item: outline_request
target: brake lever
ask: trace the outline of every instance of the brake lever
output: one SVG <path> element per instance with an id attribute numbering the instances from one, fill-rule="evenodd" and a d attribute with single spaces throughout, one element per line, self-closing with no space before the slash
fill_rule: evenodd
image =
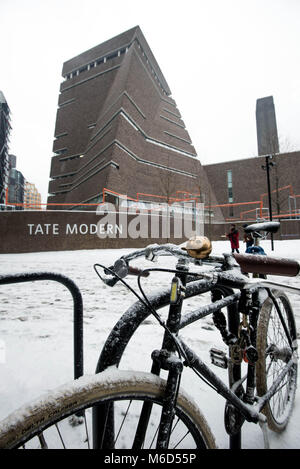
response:
<path id="1" fill-rule="evenodd" d="M 94 267 L 94 269 L 98 276 L 105 285 L 112 287 L 118 282 L 119 278 L 115 276 L 114 277 L 106 278 L 101 275 L 98 271 L 96 267 L 98 266 L 102 268 L 103 268 L 105 275 L 113 275 L 113 266 L 108 268 L 100 264 L 95 264 Z"/>
<path id="2" fill-rule="evenodd" d="M 104 274 L 107 275 L 113 276 L 114 277 L 106 278 L 100 275 L 98 271 L 96 271 L 101 280 L 107 285 L 112 287 L 113 286 L 118 282 L 120 278 L 125 278 L 128 274 L 129 270 L 129 266 L 128 265 L 124 259 L 118 259 L 113 266 L 107 267 L 102 266 L 104 271 Z M 99 264 L 95 264 L 99 266 L 101 265 Z M 116 274 L 116 276 L 113 275 Z"/>
<path id="3" fill-rule="evenodd" d="M 113 278 L 106 279 L 102 279 L 106 285 L 112 287 L 117 283 L 119 279 L 117 277 L 113 277 Z"/>
<path id="4" fill-rule="evenodd" d="M 115 262 L 113 266 L 107 267 L 103 266 L 100 264 L 95 264 L 94 267 L 95 270 L 100 279 L 108 286 L 112 287 L 121 279 L 125 278 L 129 274 L 137 276 L 147 277 L 149 276 L 149 272 L 141 270 L 141 269 L 129 266 L 125 259 L 121 258 Z M 96 266 L 103 268 L 104 274 L 112 277 L 108 278 L 102 277 L 98 271 L 97 272 Z"/>

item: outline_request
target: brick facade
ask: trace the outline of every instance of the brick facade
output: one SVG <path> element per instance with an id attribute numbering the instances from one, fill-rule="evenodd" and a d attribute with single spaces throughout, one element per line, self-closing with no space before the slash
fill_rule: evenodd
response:
<path id="1" fill-rule="evenodd" d="M 262 201 L 263 211 L 263 216 L 268 216 L 267 176 L 266 171 L 261 167 L 265 165 L 265 157 L 262 156 L 209 165 L 204 167 L 219 204 L 229 204 L 228 189 L 228 172 L 231 171 L 232 177 L 232 206 L 221 207 L 225 219 L 228 221 L 236 219 L 246 220 L 255 218 L 255 214 L 259 214 L 260 201 Z M 273 219 L 278 214 L 280 219 L 289 218 L 295 218 L 288 216 L 300 212 L 300 182 L 299 178 L 300 166 L 300 151 L 273 155 L 272 162 L 276 163 L 270 168 L 270 175 Z M 244 205 L 241 204 L 247 202 L 259 202 L 254 204 Z"/>
<path id="2" fill-rule="evenodd" d="M 182 193 L 200 194 L 199 199 L 207 205 L 216 201 L 185 126 L 167 83 L 139 27 L 136 27 L 65 62 L 62 71 L 64 79 L 60 88 L 59 105 L 57 113 L 50 178 L 48 204 L 49 209 L 61 209 L 66 207 L 51 204 L 69 204 L 68 209 L 76 209 L 75 204 L 101 202 L 104 189 L 136 199 L 152 199 L 149 195 L 165 197 L 182 197 Z M 223 221 L 221 211 L 216 207 L 213 214 L 214 220 Z"/>

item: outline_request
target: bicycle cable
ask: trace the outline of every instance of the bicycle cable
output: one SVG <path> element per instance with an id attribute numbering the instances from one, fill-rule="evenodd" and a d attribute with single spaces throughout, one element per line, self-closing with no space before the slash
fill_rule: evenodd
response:
<path id="1" fill-rule="evenodd" d="M 185 357 L 186 366 L 188 366 L 205 384 L 218 393 L 219 393 L 219 391 L 201 375 L 191 363 L 187 357 L 185 353 L 185 351 L 183 351 L 184 359 Z M 138 275 L 138 285 L 141 292 L 146 302 L 149 309 L 152 310 L 153 308 L 146 295 L 141 285 L 141 281 L 142 273 Z M 151 269 L 146 269 L 141 272 L 148 271 L 160 271 L 174 273 L 183 272 L 178 270 L 165 269 L 153 268 L 149 268 Z M 166 329 L 170 335 L 171 333 L 171 337 L 178 351 L 178 345 L 181 350 L 183 350 L 181 346 L 178 342 L 175 337 L 167 327 L 165 327 L 165 331 Z M 196 276 L 200 275 L 198 274 L 189 272 L 189 274 Z M 155 310 L 154 310 L 156 314 L 157 314 Z"/>
<path id="2" fill-rule="evenodd" d="M 104 269 L 108 272 L 112 274 L 114 276 L 130 290 L 147 309 L 150 309 L 150 311 L 159 323 L 173 339 L 174 340 L 173 334 L 172 333 L 161 319 L 154 308 L 153 308 L 151 304 L 148 300 L 146 296 L 145 297 L 146 302 L 138 294 L 129 284 L 111 269 L 104 266 L 100 264 L 94 264 L 94 269 L 97 274 L 101 280 L 101 277 L 98 272 L 96 268 L 98 266 Z M 176 340 L 175 342 L 177 349 L 178 349 L 179 345 Z M 185 355 L 183 351 L 181 350 L 181 354 L 183 352 L 183 355 Z M 181 356 L 181 355 L 178 350 L 179 356 Z"/>
<path id="3" fill-rule="evenodd" d="M 101 280 L 103 280 L 95 267 L 100 267 L 108 272 L 112 275 L 116 277 L 123 285 L 131 291 L 146 308 L 149 309 L 152 314 L 159 323 L 169 335 L 173 341 L 180 359 L 184 356 L 185 363 L 202 381 L 211 388 L 218 393 L 218 390 L 201 375 L 194 367 L 190 362 L 186 354 L 181 345 L 176 339 L 174 335 L 165 324 L 152 306 L 140 284 L 140 279 L 143 272 L 148 271 L 161 271 L 173 273 L 182 272 L 178 270 L 164 269 L 159 269 L 155 268 L 143 270 L 138 276 L 138 283 L 139 287 L 144 299 L 123 279 L 111 269 L 97 263 L 93 266 L 95 271 Z M 194 276 L 199 276 L 199 274 L 193 273 L 188 273 Z"/>

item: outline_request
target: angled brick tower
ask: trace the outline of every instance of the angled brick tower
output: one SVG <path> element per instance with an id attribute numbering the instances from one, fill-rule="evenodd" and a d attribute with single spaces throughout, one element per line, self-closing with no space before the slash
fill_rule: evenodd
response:
<path id="1" fill-rule="evenodd" d="M 192 194 L 200 194 L 201 202 L 216 204 L 205 173 L 198 159 L 190 138 L 167 83 L 139 27 L 138 26 L 85 52 L 64 63 L 62 74 L 64 78 L 60 91 L 55 131 L 49 188 L 48 209 L 62 209 L 67 207 L 53 204 L 68 204 L 67 208 L 74 210 L 91 209 L 87 204 L 100 203 L 107 194 L 117 202 L 120 194 L 139 200 L 153 200 L 186 197 Z M 219 209 L 214 209 L 214 219 L 221 217 Z"/>

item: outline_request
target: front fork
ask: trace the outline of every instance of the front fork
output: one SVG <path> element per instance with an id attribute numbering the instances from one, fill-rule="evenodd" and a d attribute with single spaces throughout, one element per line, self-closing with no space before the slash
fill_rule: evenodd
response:
<path id="1" fill-rule="evenodd" d="M 152 353 L 153 366 L 151 371 L 159 374 L 160 370 L 164 369 L 168 371 L 168 375 L 158 435 L 157 442 L 157 449 L 167 449 L 169 444 L 170 437 L 172 429 L 172 425 L 175 415 L 175 409 L 180 383 L 181 375 L 183 368 L 182 360 L 176 354 L 177 348 L 174 340 L 170 334 L 177 335 L 180 326 L 182 306 L 185 293 L 185 289 L 187 281 L 188 265 L 184 259 L 180 259 L 177 264 L 176 269 L 177 271 L 172 281 L 171 287 L 169 312 L 166 325 L 168 330 L 165 331 L 161 350 L 157 350 Z"/>
<path id="2" fill-rule="evenodd" d="M 161 367 L 168 370 L 168 376 L 165 391 L 161 417 L 158 434 L 157 443 L 157 449 L 167 449 L 169 446 L 169 442 L 172 430 L 172 425 L 175 415 L 175 410 L 176 404 L 180 383 L 181 374 L 183 369 L 182 361 L 174 355 L 167 358 L 160 355 L 165 351 L 162 350 L 153 352 L 152 356 L 154 360 L 158 360 Z"/>

